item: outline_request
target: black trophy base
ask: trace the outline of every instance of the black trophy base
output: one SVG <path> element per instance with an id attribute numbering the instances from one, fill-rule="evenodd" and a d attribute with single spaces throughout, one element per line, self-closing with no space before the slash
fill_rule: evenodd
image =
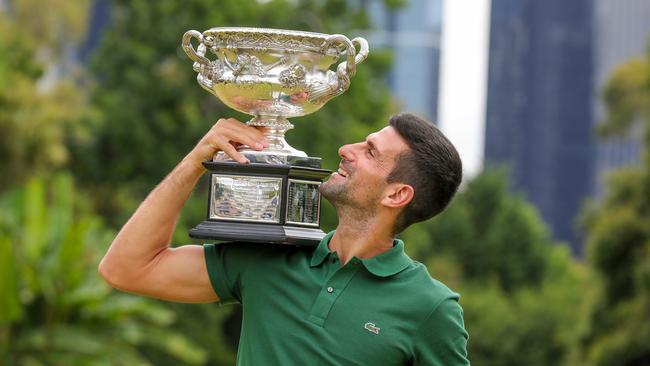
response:
<path id="1" fill-rule="evenodd" d="M 212 239 L 217 238 L 223 241 L 234 241 L 266 243 L 308 246 L 317 246 L 325 234 L 321 229 L 317 228 L 297 227 L 293 226 L 264 224 L 244 222 L 232 222 L 214 221 L 206 220 L 189 231 L 190 237 L 200 239 Z"/>
<path id="2" fill-rule="evenodd" d="M 317 246 L 325 234 L 319 227 L 321 195 L 318 189 L 324 178 L 330 175 L 331 171 L 309 166 L 264 164 L 260 163 L 241 164 L 233 162 L 207 161 L 202 164 L 210 173 L 210 182 L 207 219 L 188 232 L 192 238 L 220 241 L 231 241 L 308 246 Z M 254 196 L 256 200 L 267 199 L 264 203 L 273 208 L 267 212 L 268 216 L 261 216 L 254 219 L 244 215 L 236 216 L 241 212 L 252 212 L 242 201 L 247 193 Z M 264 182 L 270 188 L 268 196 L 255 196 L 257 192 L 249 188 Z M 306 158 L 305 162 L 320 165 L 320 158 Z M 234 185 L 232 180 L 238 180 L 240 186 Z"/>

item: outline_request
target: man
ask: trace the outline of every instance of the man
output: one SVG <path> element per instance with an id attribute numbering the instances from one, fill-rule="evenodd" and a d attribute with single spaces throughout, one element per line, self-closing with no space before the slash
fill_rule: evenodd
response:
<path id="1" fill-rule="evenodd" d="M 424 265 L 410 259 L 404 252 L 404 244 L 393 237 L 413 223 L 432 217 L 443 210 L 456 192 L 462 173 L 461 162 L 452 144 L 431 124 L 411 114 L 392 116 L 389 126 L 368 136 L 365 141 L 340 147 L 340 167 L 320 188 L 322 193 L 336 208 L 339 221 L 337 229 L 325 237 L 316 249 L 240 243 L 169 248 L 169 244 L 179 212 L 204 170 L 201 164 L 221 149 L 241 164 L 248 160 L 235 149 L 238 144 L 245 144 L 259 150 L 268 145 L 262 132 L 232 119 L 220 119 L 196 146 L 145 200 L 117 235 L 100 265 L 100 273 L 114 288 L 171 301 L 237 303 L 243 304 L 243 322 L 237 361 L 242 365 L 468 365 L 466 349 L 467 338 L 457 294 L 430 277 Z"/>

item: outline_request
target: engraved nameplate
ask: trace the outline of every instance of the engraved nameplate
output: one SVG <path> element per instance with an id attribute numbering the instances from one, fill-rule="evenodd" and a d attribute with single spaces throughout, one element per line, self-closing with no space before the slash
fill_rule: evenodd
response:
<path id="1" fill-rule="evenodd" d="M 288 224 L 300 225 L 318 227 L 319 223 L 320 203 L 320 193 L 318 188 L 321 182 L 289 179 L 287 203 L 286 222 Z"/>
<path id="2" fill-rule="evenodd" d="M 282 178 L 257 177 L 245 176 L 212 174 L 212 190 L 210 210 L 210 219 L 217 219 L 246 221 L 280 223 L 280 202 L 282 182 Z"/>

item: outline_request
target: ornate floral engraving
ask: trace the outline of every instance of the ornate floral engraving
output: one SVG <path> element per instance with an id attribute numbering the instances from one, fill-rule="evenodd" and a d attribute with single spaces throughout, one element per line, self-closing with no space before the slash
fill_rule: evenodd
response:
<path id="1" fill-rule="evenodd" d="M 209 69 L 207 76 L 209 80 L 215 81 L 219 79 L 220 79 L 224 72 L 224 65 L 222 61 L 217 59 L 218 60 L 211 61 Z"/>
<path id="2" fill-rule="evenodd" d="M 236 29 L 230 28 L 215 28 L 204 32 L 205 37 L 209 42 L 211 46 L 230 49 L 245 48 L 263 51 L 271 49 L 284 50 L 292 50 L 298 52 L 315 52 L 323 54 L 338 55 L 345 50 L 338 45 L 332 45 L 326 49 L 321 48 L 327 39 L 328 35 L 308 32 L 267 29 L 240 28 Z"/>
<path id="3" fill-rule="evenodd" d="M 237 62 L 233 66 L 232 71 L 234 75 L 239 75 L 243 73 L 255 75 L 260 76 L 264 76 L 266 72 L 265 69 L 264 64 L 260 61 L 258 57 L 244 53 L 237 55 Z"/>
<path id="4" fill-rule="evenodd" d="M 299 64 L 294 64 L 281 72 L 279 76 L 279 80 L 282 85 L 286 87 L 294 87 L 299 85 L 304 84 L 307 71 L 303 65 Z"/>

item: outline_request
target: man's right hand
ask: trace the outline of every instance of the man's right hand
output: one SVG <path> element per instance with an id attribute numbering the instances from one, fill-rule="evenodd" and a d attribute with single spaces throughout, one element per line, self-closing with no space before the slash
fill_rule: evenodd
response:
<path id="1" fill-rule="evenodd" d="M 206 160 L 211 160 L 214 154 L 219 151 L 223 151 L 234 160 L 240 163 L 249 163 L 248 159 L 243 155 L 237 151 L 237 147 L 242 144 L 246 145 L 256 150 L 261 150 L 269 145 L 264 135 L 263 130 L 249 126 L 232 118 L 220 119 L 214 124 L 210 130 L 198 143 L 186 158 L 195 163 L 200 164 Z"/>

